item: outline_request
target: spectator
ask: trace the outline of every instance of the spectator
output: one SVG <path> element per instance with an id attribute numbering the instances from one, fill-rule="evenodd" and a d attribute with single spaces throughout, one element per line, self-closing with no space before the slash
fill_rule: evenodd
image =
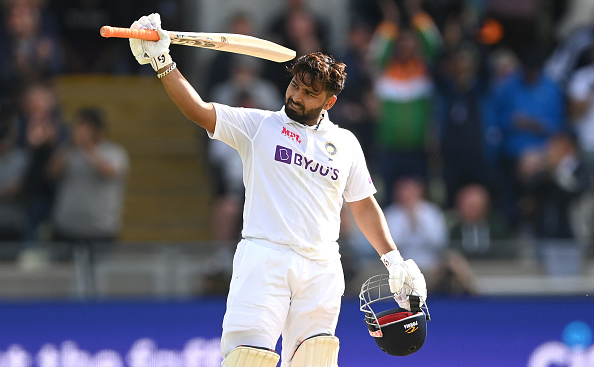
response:
<path id="1" fill-rule="evenodd" d="M 208 149 L 208 157 L 213 183 L 213 196 L 214 201 L 212 207 L 211 220 L 212 236 L 215 241 L 231 241 L 240 237 L 241 230 L 242 206 L 244 199 L 244 194 L 242 164 L 241 159 L 235 150 L 231 149 L 227 149 L 226 145 L 215 142 L 209 142 Z"/>
<path id="2" fill-rule="evenodd" d="M 227 80 L 233 71 L 233 61 L 235 54 L 227 52 L 217 52 L 209 64 L 205 87 L 207 91 L 207 95 L 212 99 L 211 94 L 213 87 Z M 248 35 L 254 36 L 254 27 L 249 15 L 242 12 L 238 12 L 231 17 L 228 28 L 229 33 Z"/>
<path id="3" fill-rule="evenodd" d="M 400 11 L 391 0 L 381 0 L 384 19 L 376 29 L 370 52 L 376 68 L 375 93 L 379 103 L 378 123 L 375 139 L 379 152 L 377 163 L 377 171 L 382 178 L 385 189 L 389 190 L 398 178 L 408 175 L 415 175 L 428 179 L 427 147 L 430 130 L 429 126 L 432 107 L 433 82 L 430 71 L 430 64 L 440 45 L 441 37 L 430 17 L 421 10 L 420 1 L 408 1 L 407 11 L 412 20 L 413 29 L 401 29 L 399 25 Z"/>
<path id="4" fill-rule="evenodd" d="M 297 55 L 301 55 L 309 52 L 318 51 L 328 51 L 328 21 L 317 15 L 307 8 L 306 0 L 285 0 L 285 7 L 282 12 L 272 17 L 271 23 L 267 26 L 267 32 L 274 41 L 284 45 L 289 48 L 297 50 Z"/>
<path id="5" fill-rule="evenodd" d="M 295 50 L 298 56 L 317 51 L 322 51 L 328 53 L 328 42 L 327 38 L 329 34 L 327 27 L 328 21 L 319 17 L 307 8 L 306 0 L 286 0 L 286 5 L 281 13 L 272 17 L 272 20 L 266 28 L 266 38 L 283 45 L 291 49 Z M 284 95 L 288 81 L 285 64 L 272 64 L 267 67 L 263 76 L 270 81 L 275 84 L 279 93 Z"/>
<path id="6" fill-rule="evenodd" d="M 514 250 L 509 244 L 510 236 L 509 226 L 505 217 L 491 207 L 489 193 L 486 188 L 480 185 L 473 184 L 464 187 L 457 193 L 455 209 L 451 216 L 449 229 L 450 247 L 460 252 L 466 257 L 483 258 L 506 257 L 513 255 Z"/>
<path id="7" fill-rule="evenodd" d="M 499 90 L 496 110 L 498 114 L 498 124 L 502 133 L 502 154 L 501 159 L 504 182 L 502 191 L 505 195 L 502 199 L 503 210 L 515 223 L 518 218 L 517 206 L 518 194 L 517 167 L 523 155 L 530 151 L 542 149 L 552 135 L 562 130 L 564 123 L 564 100 L 559 86 L 542 72 L 542 64 L 545 54 L 543 47 L 536 45 L 525 50 L 521 59 L 522 71 L 514 76 Z"/>
<path id="8" fill-rule="evenodd" d="M 576 10 L 589 21 L 581 24 L 578 23 L 575 27 L 566 21 L 562 22 L 559 29 L 559 41 L 552 53 L 547 59 L 544 68 L 546 74 L 564 88 L 574 71 L 590 62 L 590 46 L 594 41 L 594 13 L 592 12 L 593 4 L 588 0 L 588 8 L 582 7 L 579 0 L 572 2 L 570 14 Z"/>
<path id="9" fill-rule="evenodd" d="M 56 14 L 59 34 L 62 41 L 65 57 L 65 71 L 71 73 L 129 73 L 138 69 L 138 64 L 123 57 L 122 53 L 127 53 L 129 47 L 128 42 L 117 42 L 96 35 L 102 25 L 114 25 L 129 26 L 136 14 L 143 13 L 148 9 L 160 12 L 162 18 L 167 20 L 172 29 L 183 29 L 179 26 L 177 5 L 171 0 L 147 0 L 140 2 L 109 0 L 53 0 L 50 7 Z"/>
<path id="10" fill-rule="evenodd" d="M 582 250 L 577 239 L 576 224 L 573 220 L 572 209 L 581 199 L 585 191 L 591 187 L 591 180 L 589 171 L 579 154 L 575 137 L 572 133 L 563 132 L 554 135 L 547 144 L 539 164 L 525 165 L 522 176 L 525 189 L 526 217 L 530 219 L 536 236 L 539 240 L 536 250 L 538 258 L 548 274 L 567 274 L 574 275 L 578 272 L 580 267 Z"/>
<path id="11" fill-rule="evenodd" d="M 356 19 L 350 24 L 346 53 L 339 58 L 347 65 L 347 69 L 349 81 L 341 93 L 341 100 L 333 107 L 332 114 L 333 119 L 338 125 L 351 131 L 357 136 L 365 154 L 370 154 L 375 124 L 375 110 L 373 104 L 373 85 L 371 73 L 367 57 L 369 53 L 369 45 L 371 40 L 372 32 L 369 25 Z"/>
<path id="12" fill-rule="evenodd" d="M 590 26 L 594 12 L 594 2 L 587 0 L 565 0 L 563 1 L 555 1 L 557 8 L 562 7 L 556 15 L 559 20 L 557 24 L 555 33 L 558 40 L 565 40 L 571 33 L 577 29 Z"/>
<path id="13" fill-rule="evenodd" d="M 551 239 L 575 239 L 575 233 L 570 213 L 571 207 L 591 185 L 590 173 L 586 165 L 580 156 L 574 134 L 566 132 L 559 132 L 549 139 L 542 153 L 528 160 L 531 155 L 527 155 L 520 166 L 520 177 L 528 203 L 525 207 L 527 211 L 526 217 L 531 219 L 537 237 Z"/>
<path id="14" fill-rule="evenodd" d="M 62 122 L 55 92 L 51 84 L 47 83 L 38 83 L 30 86 L 25 91 L 22 108 L 23 122 L 21 126 L 20 145 L 25 148 L 30 158 L 28 164 L 23 185 L 23 194 L 27 209 L 27 226 L 25 236 L 26 241 L 32 243 L 42 240 L 49 239 L 49 219 L 55 199 L 55 182 L 48 172 L 49 161 L 60 143 L 65 139 L 65 129 Z"/>
<path id="15" fill-rule="evenodd" d="M 487 60 L 486 64 L 487 76 L 486 80 L 487 88 L 485 103 L 483 105 L 483 112 L 482 117 L 485 129 L 485 159 L 488 172 L 489 184 L 488 186 L 494 203 L 499 203 L 504 195 L 502 191 L 506 181 L 503 172 L 501 153 L 502 148 L 503 138 L 502 126 L 500 126 L 498 116 L 499 111 L 498 104 L 501 92 L 509 82 L 520 71 L 520 64 L 516 55 L 510 50 L 504 47 L 500 47 L 495 49 L 487 55 Z"/>
<path id="16" fill-rule="evenodd" d="M 452 250 L 446 250 L 442 256 L 442 259 L 437 269 L 427 284 L 428 290 L 432 295 L 441 294 L 448 296 L 470 296 L 478 294 L 478 290 L 476 284 L 474 274 L 470 265 L 467 260 L 460 252 Z"/>
<path id="17" fill-rule="evenodd" d="M 488 54 L 487 69 L 488 96 L 487 107 L 488 110 L 484 117 L 489 120 L 488 124 L 487 141 L 490 147 L 489 158 L 494 161 L 499 153 L 502 136 L 501 128 L 498 124 L 497 118 L 498 114 L 497 106 L 497 102 L 502 91 L 505 87 L 520 71 L 520 63 L 516 55 L 510 50 L 506 48 L 497 48 Z"/>
<path id="18" fill-rule="evenodd" d="M 576 131 L 581 156 L 588 167 L 589 172 L 594 172 L 594 58 L 592 58 L 589 64 L 580 68 L 572 74 L 567 87 L 568 107 L 568 113 L 571 125 Z M 573 213 L 577 227 L 579 238 L 586 241 L 591 241 L 593 237 L 594 233 L 592 226 L 594 215 L 594 187 L 590 187 L 588 191 L 581 199 L 578 205 L 575 206 Z M 590 46 L 590 54 L 594 56 L 594 41 Z"/>
<path id="19" fill-rule="evenodd" d="M 259 59 L 250 56 L 238 55 L 232 55 L 231 64 L 231 74 L 228 79 L 212 87 L 212 98 L 216 101 L 220 103 L 226 104 L 230 103 L 234 105 L 241 102 L 242 106 L 248 108 L 257 108 L 275 111 L 282 107 L 283 103 L 281 96 L 276 90 L 273 84 L 261 78 L 261 71 L 262 65 Z"/>
<path id="20" fill-rule="evenodd" d="M 17 91 L 20 86 L 42 78 L 51 77 L 62 70 L 63 57 L 59 40 L 51 18 L 43 10 L 39 1 L 19 0 L 15 0 L 3 3 L 5 14 L 0 31 L 0 53 L 2 57 L 0 61 L 0 91 Z"/>
<path id="21" fill-rule="evenodd" d="M 448 246 L 447 229 L 444 213 L 438 206 L 424 199 L 424 183 L 418 178 L 406 177 L 398 180 L 393 187 L 392 203 L 385 210 L 386 221 L 402 255 L 414 260 L 429 281 L 432 275 L 440 266 L 442 251 Z"/>
<path id="22" fill-rule="evenodd" d="M 578 69 L 571 77 L 567 88 L 569 117 L 576 131 L 580 148 L 584 159 L 588 165 L 591 171 L 594 171 L 594 59 L 593 57 L 591 63 Z M 594 55 L 594 41 L 590 46 L 590 53 Z"/>
<path id="23" fill-rule="evenodd" d="M 19 242 L 24 240 L 26 220 L 25 207 L 21 195 L 22 185 L 27 161 L 27 157 L 25 151 L 16 145 L 17 127 L 17 119 L 16 110 L 7 102 L 3 101 L 0 105 L 0 242 Z M 3 250 L 0 255 L 5 255 Z"/>
<path id="24" fill-rule="evenodd" d="M 74 246 L 81 245 L 108 245 L 118 238 L 121 228 L 121 213 L 124 197 L 125 181 L 129 166 L 128 156 L 123 147 L 106 139 L 105 134 L 106 125 L 99 111 L 95 109 L 82 109 L 77 114 L 70 141 L 61 148 L 52 159 L 50 171 L 59 182 L 55 208 L 53 212 L 53 240 Z"/>
<path id="25" fill-rule="evenodd" d="M 450 66 L 450 73 L 440 85 L 439 92 L 440 101 L 439 116 L 440 148 L 443 166 L 443 175 L 446 187 L 447 199 L 447 206 L 451 207 L 454 203 L 455 197 L 459 189 L 468 184 L 477 183 L 484 185 L 488 184 L 489 167 L 487 167 L 485 137 L 487 130 L 487 122 L 485 118 L 486 89 L 477 74 L 479 64 L 478 55 L 474 47 L 470 44 L 459 49 L 451 55 Z"/>
<path id="26" fill-rule="evenodd" d="M 544 49 L 538 48 L 527 49 L 522 59 L 522 71 L 512 78 L 501 91 L 499 105 L 501 109 L 499 116 L 501 125 L 505 134 L 503 147 L 505 155 L 513 160 L 517 160 L 524 151 L 534 148 L 542 148 L 550 136 L 562 129 L 564 123 L 563 119 L 564 111 L 563 97 L 559 86 L 540 71 L 545 53 Z"/>

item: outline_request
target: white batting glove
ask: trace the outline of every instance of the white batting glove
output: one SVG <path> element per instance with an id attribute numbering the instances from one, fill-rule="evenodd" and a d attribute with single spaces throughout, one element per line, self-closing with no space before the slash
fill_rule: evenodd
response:
<path id="1" fill-rule="evenodd" d="M 381 259 L 388 270 L 389 274 L 389 282 L 390 290 L 393 294 L 396 301 L 400 307 L 409 310 L 411 309 L 409 298 L 411 294 L 419 296 L 422 304 L 426 302 L 427 294 L 426 283 L 423 275 L 415 262 L 411 259 L 404 261 L 398 250 L 393 250 L 383 255 Z"/>
<path id="2" fill-rule="evenodd" d="M 129 41 L 131 50 L 138 63 L 142 65 L 150 63 L 150 59 L 144 56 L 144 50 L 142 46 L 142 40 L 130 38 Z M 138 21 L 134 21 L 130 28 L 135 29 L 141 29 L 146 28 Z"/>
<path id="3" fill-rule="evenodd" d="M 159 41 L 150 41 L 134 39 L 129 40 L 131 50 L 137 61 L 141 64 L 145 64 L 150 63 L 154 70 L 156 71 L 168 65 L 172 62 L 169 52 L 169 46 L 171 41 L 169 35 L 161 27 L 161 21 L 159 13 L 153 13 L 148 16 L 143 16 L 132 24 L 130 28 L 139 29 L 144 29 L 155 30 L 159 33 L 160 39 Z"/>

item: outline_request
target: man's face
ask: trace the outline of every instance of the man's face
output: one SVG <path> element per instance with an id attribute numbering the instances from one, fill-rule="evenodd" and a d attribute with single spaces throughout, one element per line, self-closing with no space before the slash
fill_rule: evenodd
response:
<path id="1" fill-rule="evenodd" d="M 297 122 L 311 126 L 318 123 L 322 110 L 326 110 L 333 106 L 336 96 L 328 97 L 319 81 L 312 83 L 310 87 L 296 77 L 293 77 L 287 88 L 285 98 L 285 111 L 288 117 Z"/>
<path id="2" fill-rule="evenodd" d="M 97 129 L 93 127 L 90 123 L 83 119 L 78 119 L 74 126 L 72 134 L 72 138 L 74 142 L 77 147 L 82 148 L 92 146 L 97 143 L 98 137 L 98 133 Z"/>

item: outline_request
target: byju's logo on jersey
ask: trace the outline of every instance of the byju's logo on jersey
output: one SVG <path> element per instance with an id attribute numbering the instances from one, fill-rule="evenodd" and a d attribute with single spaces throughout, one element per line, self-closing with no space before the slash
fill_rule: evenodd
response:
<path id="1" fill-rule="evenodd" d="M 275 156 L 275 160 L 281 162 L 289 164 L 291 164 L 292 158 L 293 153 L 291 149 L 277 145 L 276 150 Z"/>
<path id="2" fill-rule="evenodd" d="M 277 144 L 275 154 L 275 160 L 287 164 L 293 164 L 302 168 L 310 171 L 314 173 L 318 172 L 322 176 L 326 177 L 327 175 L 331 179 L 335 181 L 338 179 L 339 170 L 329 167 L 323 165 L 298 153 L 294 153 L 292 149 L 278 145 Z"/>

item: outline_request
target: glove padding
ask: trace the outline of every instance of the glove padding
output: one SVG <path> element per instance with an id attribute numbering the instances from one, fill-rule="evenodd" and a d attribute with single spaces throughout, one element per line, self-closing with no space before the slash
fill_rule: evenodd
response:
<path id="1" fill-rule="evenodd" d="M 425 304 L 427 297 L 427 293 L 426 282 L 424 277 L 417 265 L 412 259 L 409 259 L 397 265 L 401 268 L 405 269 L 406 275 L 402 286 L 399 292 L 395 292 L 394 298 L 400 307 L 410 311 L 411 309 L 409 298 L 409 295 L 415 295 L 419 296 L 421 305 Z"/>
<path id="2" fill-rule="evenodd" d="M 157 71 L 171 63 L 171 59 L 169 55 L 170 36 L 161 27 L 161 21 L 159 13 L 153 13 L 148 16 L 143 16 L 132 24 L 130 28 L 137 29 L 157 30 L 160 37 L 160 41 L 150 41 L 135 39 L 129 39 L 131 50 L 137 61 L 141 65 L 150 63 L 154 70 Z"/>
<path id="3" fill-rule="evenodd" d="M 387 268 L 389 273 L 389 281 L 390 291 L 394 293 L 394 297 L 399 306 L 410 311 L 411 308 L 409 300 L 409 295 L 413 294 L 419 296 L 421 304 L 425 304 L 427 296 L 427 291 L 425 279 L 423 275 L 415 262 L 411 259 L 404 261 L 396 249 L 382 256 L 382 260 Z"/>

